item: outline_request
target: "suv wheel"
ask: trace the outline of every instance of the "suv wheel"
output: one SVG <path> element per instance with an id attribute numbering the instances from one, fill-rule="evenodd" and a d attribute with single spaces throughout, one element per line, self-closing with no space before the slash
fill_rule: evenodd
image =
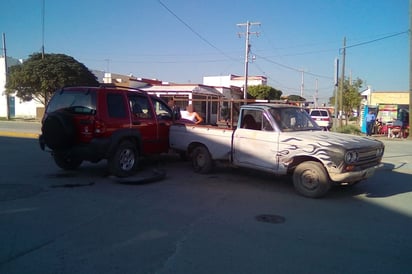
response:
<path id="1" fill-rule="evenodd" d="M 59 167 L 65 170 L 73 170 L 77 168 L 81 165 L 82 161 L 80 158 L 73 157 L 68 154 L 69 153 L 59 152 L 53 152 L 53 155 L 52 153 L 55 162 Z"/>
<path id="2" fill-rule="evenodd" d="M 64 112 L 54 112 L 49 115 L 44 121 L 42 130 L 45 143 L 49 148 L 53 150 L 58 149 L 62 149 L 70 147 L 73 143 L 75 137 L 73 120 L 72 116 Z"/>
<path id="3" fill-rule="evenodd" d="M 109 165 L 110 173 L 118 177 L 126 177 L 132 175 L 136 169 L 138 165 L 138 152 L 135 145 L 129 141 L 124 141 L 117 147 L 114 153 L 109 160 Z"/>

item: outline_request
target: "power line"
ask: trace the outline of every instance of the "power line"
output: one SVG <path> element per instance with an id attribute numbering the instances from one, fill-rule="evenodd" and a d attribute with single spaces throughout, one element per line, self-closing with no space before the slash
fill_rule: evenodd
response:
<path id="1" fill-rule="evenodd" d="M 221 50 L 205 38 L 198 32 L 192 27 L 182 19 L 168 7 L 160 0 L 158 0 L 159 4 L 161 5 L 171 14 L 179 21 L 185 26 L 193 33 L 203 41 L 210 46 L 215 49 L 220 53 L 229 59 L 233 61 L 238 61 L 234 58 L 228 55 Z"/>
<path id="2" fill-rule="evenodd" d="M 254 54 L 260 58 L 265 60 L 268 62 L 272 63 L 281 67 L 301 73 L 302 71 L 302 69 L 295 68 L 290 66 L 279 63 L 263 56 L 261 56 L 257 54 Z M 310 76 L 318 77 L 326 79 L 333 79 L 333 77 L 331 77 L 323 75 L 307 72 L 305 70 L 305 74 L 312 75 Z"/>
<path id="3" fill-rule="evenodd" d="M 408 30 L 400 32 L 394 34 L 379 38 L 364 42 L 363 42 L 356 44 L 348 46 L 346 46 L 343 48 L 339 48 L 340 51 L 344 49 L 345 47 L 346 49 L 349 48 L 356 47 L 372 43 L 383 40 L 387 39 L 404 34 L 410 32 L 409 28 Z"/>

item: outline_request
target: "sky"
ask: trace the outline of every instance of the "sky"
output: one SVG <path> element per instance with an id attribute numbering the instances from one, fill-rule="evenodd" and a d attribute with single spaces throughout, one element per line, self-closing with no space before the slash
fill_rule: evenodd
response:
<path id="1" fill-rule="evenodd" d="M 246 23 L 250 22 L 248 75 L 266 75 L 269 85 L 282 91 L 284 95 L 298 94 L 308 99 L 318 98 L 319 102 L 328 102 L 334 90 L 335 58 L 339 59 L 341 73 L 343 60 L 343 42 L 346 37 L 345 76 L 354 80 L 358 78 L 364 81 L 364 88 L 371 86 L 374 91 L 409 91 L 409 0 L 401 0 L 228 0 L 119 0 L 113 1 L 81 0 L 2 0 L 0 22 L 0 32 L 5 34 L 7 56 L 19 59 L 27 59 L 32 53 L 41 52 L 43 44 L 46 53 L 62 53 L 73 57 L 90 69 L 160 80 L 168 82 L 202 84 L 204 76 L 215 76 L 232 74 L 241 76 L 245 75 Z"/>

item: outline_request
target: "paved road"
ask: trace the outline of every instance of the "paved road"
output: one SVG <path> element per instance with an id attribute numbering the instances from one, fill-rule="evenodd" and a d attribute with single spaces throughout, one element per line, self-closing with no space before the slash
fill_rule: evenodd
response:
<path id="1" fill-rule="evenodd" d="M 214 173 L 206 176 L 192 173 L 189 163 L 179 161 L 177 157 L 170 155 L 144 162 L 144 174 L 156 168 L 166 172 L 168 176 L 159 182 L 136 185 L 120 184 L 106 174 L 106 163 L 92 164 L 85 163 L 76 172 L 63 172 L 55 166 L 49 154 L 41 151 L 35 139 L 0 137 L 0 242 L 0 273 L 252 273 L 410 273 L 412 258 L 412 206 L 412 142 L 408 140 L 386 140 L 385 165 L 373 178 L 350 189 L 335 189 L 324 199 L 310 199 L 299 196 L 295 193 L 287 177 L 275 178 L 257 173 L 221 167 Z"/>

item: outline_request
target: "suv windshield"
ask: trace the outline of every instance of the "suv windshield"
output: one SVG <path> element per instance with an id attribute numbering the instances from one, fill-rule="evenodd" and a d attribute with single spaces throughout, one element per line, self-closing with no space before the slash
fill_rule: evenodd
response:
<path id="1" fill-rule="evenodd" d="M 322 130 L 312 119 L 304 109 L 288 107 L 284 108 L 271 108 L 269 111 L 275 121 L 278 125 L 282 131 L 295 131 L 316 130 Z"/>
<path id="2" fill-rule="evenodd" d="M 49 103 L 46 112 L 50 113 L 55 111 L 64 109 L 74 113 L 85 114 L 95 114 L 96 110 L 96 97 L 94 92 L 79 90 L 78 91 L 72 90 L 68 91 L 64 90 L 62 91 L 58 91 L 54 94 Z"/>

